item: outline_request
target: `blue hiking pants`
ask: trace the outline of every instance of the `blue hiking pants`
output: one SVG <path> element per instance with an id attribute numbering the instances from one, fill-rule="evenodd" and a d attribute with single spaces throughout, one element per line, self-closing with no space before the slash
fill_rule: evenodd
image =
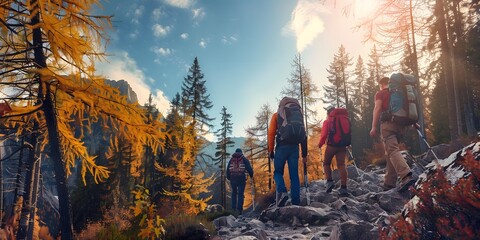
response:
<path id="1" fill-rule="evenodd" d="M 291 188 L 291 201 L 292 205 L 300 205 L 300 184 L 298 170 L 299 149 L 299 145 L 280 145 L 275 148 L 274 163 L 274 179 L 276 186 L 276 190 L 278 193 L 287 192 L 284 179 L 284 171 L 285 163 L 289 164 L 288 165 L 288 170 L 290 178 Z"/>

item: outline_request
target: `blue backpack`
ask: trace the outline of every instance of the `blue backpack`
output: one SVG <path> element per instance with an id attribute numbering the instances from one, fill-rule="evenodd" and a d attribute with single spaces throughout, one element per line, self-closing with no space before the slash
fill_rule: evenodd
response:
<path id="1" fill-rule="evenodd" d="M 404 126 L 415 124 L 419 120 L 418 109 L 418 91 L 417 89 L 418 83 L 414 76 L 407 74 L 395 73 L 391 75 L 388 88 L 390 93 L 389 107 L 388 111 L 392 121 L 399 125 Z"/>

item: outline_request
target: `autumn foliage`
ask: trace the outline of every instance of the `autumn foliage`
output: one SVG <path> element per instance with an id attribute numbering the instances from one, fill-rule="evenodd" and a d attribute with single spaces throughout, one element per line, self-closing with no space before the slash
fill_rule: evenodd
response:
<path id="1" fill-rule="evenodd" d="M 403 218 L 400 218 L 389 227 L 383 230 L 381 234 L 383 239 L 476 239 L 480 234 L 480 161 L 474 157 L 470 152 L 465 157 L 457 160 L 457 164 L 460 164 L 458 170 L 462 169 L 469 174 L 466 174 L 456 182 L 448 179 L 444 169 L 440 167 L 425 181 L 418 186 L 412 191 L 415 196 L 410 202 L 403 214 Z"/>

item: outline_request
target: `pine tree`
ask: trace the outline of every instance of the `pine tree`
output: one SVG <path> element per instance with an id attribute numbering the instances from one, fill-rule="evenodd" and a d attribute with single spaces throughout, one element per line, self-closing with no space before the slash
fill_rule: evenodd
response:
<path id="1" fill-rule="evenodd" d="M 353 73 L 353 78 L 350 90 L 351 100 L 355 104 L 351 111 L 352 135 L 357 137 L 352 138 L 352 148 L 353 154 L 359 158 L 363 157 L 363 149 L 370 146 L 367 145 L 369 137 L 369 133 L 371 122 L 365 121 L 369 118 L 367 116 L 372 114 L 371 112 L 367 112 L 368 98 L 366 94 L 367 74 L 367 70 L 361 56 L 360 55 L 357 59 L 355 66 L 355 69 Z"/>
<path id="2" fill-rule="evenodd" d="M 223 106 L 221 112 L 221 127 L 216 133 L 217 138 L 216 153 L 215 151 L 216 163 L 218 164 L 221 171 L 220 181 L 221 189 L 221 204 L 225 209 L 227 205 L 226 198 L 226 170 L 227 160 L 230 156 L 230 153 L 227 152 L 228 147 L 233 147 L 235 143 L 231 140 L 232 128 L 232 124 L 231 119 L 232 115 L 228 113 L 226 108 L 227 107 Z"/>
<path id="3" fill-rule="evenodd" d="M 338 51 L 334 56 L 334 58 L 326 72 L 330 73 L 327 77 L 331 85 L 329 86 L 327 85 L 323 87 L 324 91 L 325 91 L 324 98 L 322 98 L 323 103 L 326 104 L 334 105 L 337 107 L 346 107 L 348 110 L 350 107 L 348 97 L 349 79 L 351 72 L 347 69 L 352 65 L 351 61 L 352 61 L 342 44 Z"/>
<path id="4" fill-rule="evenodd" d="M 255 125 L 249 126 L 246 130 L 246 142 L 245 144 L 248 150 L 247 153 L 247 158 L 253 161 L 252 162 L 252 166 L 257 168 L 260 171 L 254 170 L 255 174 L 256 184 L 260 186 L 267 186 L 268 184 L 268 189 L 263 190 L 266 192 L 272 188 L 272 177 L 273 179 L 271 161 L 274 160 L 269 158 L 267 138 L 268 130 L 270 119 L 274 112 L 268 104 L 264 104 L 257 113 Z M 257 163 L 256 166 L 253 163 Z"/>
<path id="5" fill-rule="evenodd" d="M 316 118 L 317 112 L 314 107 L 317 101 L 316 95 L 318 92 L 318 87 L 313 83 L 309 69 L 306 69 L 302 62 L 301 55 L 299 54 L 295 56 L 295 57 L 292 63 L 293 70 L 288 81 L 289 85 L 281 90 L 283 95 L 295 98 L 299 101 L 304 112 L 304 120 L 307 133 L 309 128 L 309 123 L 312 123 L 316 121 L 315 116 Z"/>
<path id="6" fill-rule="evenodd" d="M 158 187 L 162 189 L 162 193 L 164 201 L 164 205 L 172 205 L 171 214 L 186 213 L 184 214 L 194 215 L 205 209 L 207 203 L 211 198 L 208 188 L 214 181 L 213 176 L 208 176 L 202 171 L 195 171 L 196 161 L 198 154 L 198 148 L 196 142 L 199 135 L 198 130 L 194 128 L 192 116 L 187 114 L 185 98 L 182 98 L 180 94 L 177 94 L 172 101 L 170 112 L 165 120 L 169 135 L 165 145 L 164 153 L 161 162 L 155 162 L 155 167 L 160 173 L 162 182 Z"/>
<path id="7" fill-rule="evenodd" d="M 184 79 L 184 81 L 181 87 L 182 91 L 181 95 L 184 106 L 184 110 L 186 115 L 191 116 L 192 120 L 192 124 L 193 128 L 201 134 L 208 132 L 206 128 L 210 128 L 213 126 L 211 122 L 215 119 L 214 118 L 210 118 L 207 112 L 209 110 L 213 107 L 213 105 L 209 98 L 211 96 L 207 93 L 206 82 L 204 79 L 204 75 L 201 70 L 197 57 L 196 56 L 192 65 L 189 69 L 189 74 Z"/>

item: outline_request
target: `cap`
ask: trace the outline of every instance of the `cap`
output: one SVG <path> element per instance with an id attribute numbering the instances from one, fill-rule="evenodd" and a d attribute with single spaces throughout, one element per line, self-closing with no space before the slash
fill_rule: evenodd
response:
<path id="1" fill-rule="evenodd" d="M 235 152 L 242 153 L 242 150 L 239 148 L 238 147 L 235 151 Z"/>

